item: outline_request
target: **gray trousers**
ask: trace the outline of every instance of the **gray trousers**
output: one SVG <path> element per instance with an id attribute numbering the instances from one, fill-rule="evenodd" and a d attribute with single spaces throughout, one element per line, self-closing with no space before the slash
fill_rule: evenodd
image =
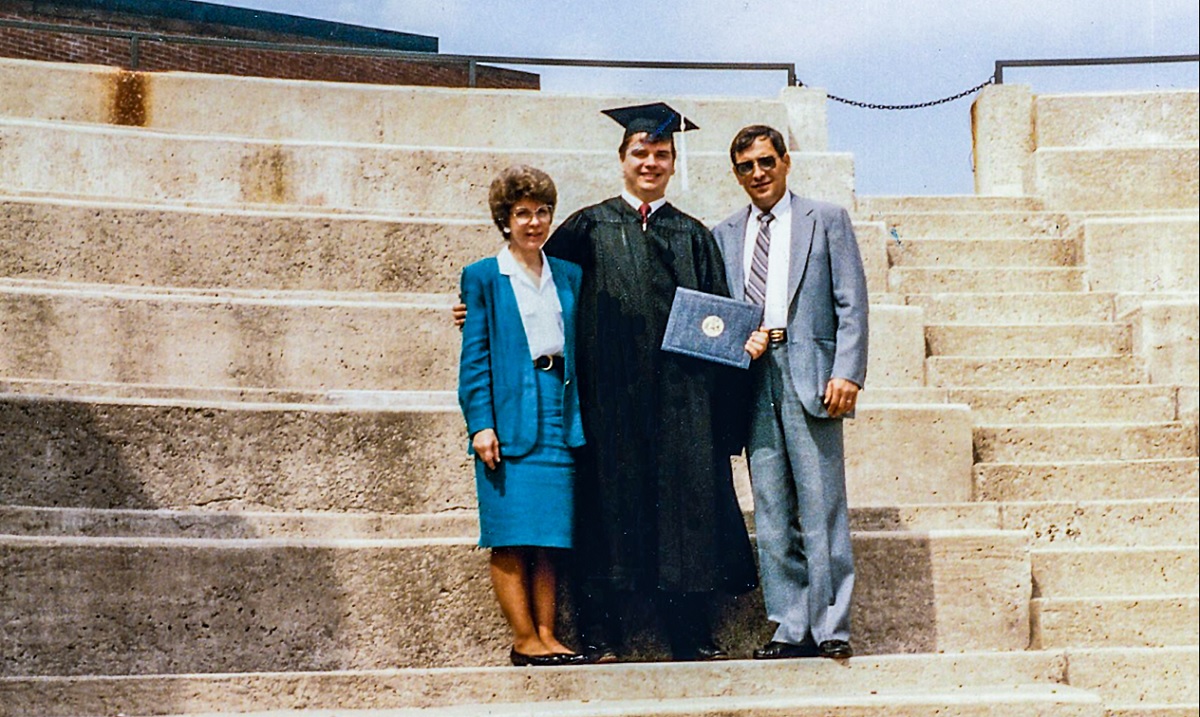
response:
<path id="1" fill-rule="evenodd" d="M 753 493 L 761 579 L 768 618 L 779 625 L 772 640 L 794 644 L 811 644 L 833 639 L 850 640 L 850 608 L 854 574 L 846 494 L 842 420 L 815 418 L 803 411 L 788 370 L 786 344 L 769 348 L 767 354 L 754 363 L 754 410 L 747 450 Z"/>

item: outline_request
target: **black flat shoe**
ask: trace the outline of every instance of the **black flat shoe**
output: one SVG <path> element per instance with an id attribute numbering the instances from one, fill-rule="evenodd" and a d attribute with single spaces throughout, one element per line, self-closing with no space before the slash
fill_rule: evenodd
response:
<path id="1" fill-rule="evenodd" d="M 566 656 L 557 654 L 541 655 L 528 655 L 517 651 L 514 648 L 510 650 L 510 660 L 513 666 L 522 667 L 536 667 L 559 666 L 565 664 L 563 658 Z"/>
<path id="2" fill-rule="evenodd" d="M 820 656 L 825 658 L 836 659 L 846 659 L 852 657 L 853 651 L 851 644 L 847 641 L 843 640 L 828 640 L 820 643 L 819 648 Z"/>
<path id="3" fill-rule="evenodd" d="M 587 654 L 581 653 L 556 653 L 555 656 L 560 658 L 560 664 L 564 666 L 572 666 L 577 665 L 592 664 L 592 661 Z"/>
<path id="4" fill-rule="evenodd" d="M 755 649 L 753 653 L 753 658 L 762 660 L 779 659 L 812 658 L 820 655 L 819 647 L 812 644 L 794 644 L 775 641 L 770 641 L 761 648 Z"/>
<path id="5" fill-rule="evenodd" d="M 609 664 L 618 662 L 619 658 L 615 649 L 605 642 L 596 641 L 583 646 L 582 654 L 587 664 Z"/>
<path id="6" fill-rule="evenodd" d="M 676 661 L 718 661 L 731 659 L 729 654 L 723 649 L 710 641 L 699 644 L 687 649 L 674 652 L 673 656 Z"/>

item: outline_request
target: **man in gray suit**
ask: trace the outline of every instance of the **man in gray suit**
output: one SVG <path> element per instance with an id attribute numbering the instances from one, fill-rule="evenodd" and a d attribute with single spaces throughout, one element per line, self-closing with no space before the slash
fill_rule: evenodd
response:
<path id="1" fill-rule="evenodd" d="M 759 659 L 819 656 L 844 659 L 852 655 L 849 614 L 854 575 L 846 496 L 842 420 L 853 416 L 858 392 L 865 382 L 867 360 L 868 300 L 862 261 L 847 210 L 840 207 L 799 197 L 786 188 L 791 162 L 783 136 L 773 128 L 755 124 L 739 131 L 729 150 L 735 175 L 752 201 L 712 230 L 721 248 L 732 297 L 762 304 L 771 348 L 751 366 L 753 412 L 747 449 L 753 492 L 761 577 L 768 618 L 779 625 L 771 641 L 753 653 Z"/>

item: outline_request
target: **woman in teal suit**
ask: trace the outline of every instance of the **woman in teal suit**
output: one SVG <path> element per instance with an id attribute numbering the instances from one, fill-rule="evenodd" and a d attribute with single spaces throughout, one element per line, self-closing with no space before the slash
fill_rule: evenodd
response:
<path id="1" fill-rule="evenodd" d="M 556 604 L 555 552 L 572 547 L 574 468 L 571 450 L 584 444 L 575 373 L 575 309 L 581 278 L 579 266 L 543 255 L 541 248 L 549 236 L 557 194 L 551 177 L 533 167 L 517 166 L 505 170 L 490 184 L 489 201 L 492 217 L 507 242 L 498 255 L 467 266 L 462 273 L 461 294 L 468 308 L 460 360 L 459 395 L 475 460 L 482 547 L 491 548 L 490 573 L 500 607 L 513 632 L 512 664 L 540 666 L 570 664 L 584 660 L 557 640 L 555 632 Z"/>

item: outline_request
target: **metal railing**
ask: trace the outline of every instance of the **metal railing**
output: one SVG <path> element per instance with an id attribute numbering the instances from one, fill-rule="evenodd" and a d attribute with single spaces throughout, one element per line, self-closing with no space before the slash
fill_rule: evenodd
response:
<path id="1" fill-rule="evenodd" d="M 387 58 L 415 62 L 446 64 L 466 64 L 469 87 L 476 87 L 477 69 L 480 64 L 495 65 L 590 67 L 625 69 L 713 70 L 726 71 L 781 71 L 786 73 L 788 86 L 797 85 L 795 64 L 779 62 L 706 62 L 580 59 L 447 54 L 321 44 L 287 43 L 216 38 L 99 28 L 15 20 L 0 19 L 0 26 L 37 31 L 128 39 L 130 46 L 129 70 L 138 70 L 140 65 L 141 43 L 146 42 L 165 43 L 284 52 Z"/>
<path id="2" fill-rule="evenodd" d="M 1018 60 L 999 60 L 995 61 L 994 80 L 995 84 L 1003 84 L 1003 73 L 1005 67 L 1036 67 L 1069 66 L 1117 65 L 1195 62 L 1200 61 L 1200 55 L 1176 55 L 1098 58 L 1073 58 Z"/>

